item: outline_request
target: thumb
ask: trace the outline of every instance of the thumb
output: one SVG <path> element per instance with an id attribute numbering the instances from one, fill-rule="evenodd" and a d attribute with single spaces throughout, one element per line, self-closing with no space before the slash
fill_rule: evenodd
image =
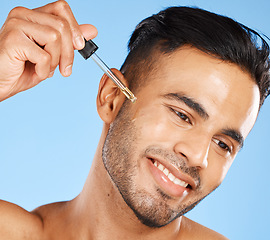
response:
<path id="1" fill-rule="evenodd" d="M 98 32 L 95 26 L 94 26 L 90 24 L 82 24 L 80 25 L 79 26 L 79 27 L 85 39 L 87 40 L 95 38 L 97 36 Z"/>

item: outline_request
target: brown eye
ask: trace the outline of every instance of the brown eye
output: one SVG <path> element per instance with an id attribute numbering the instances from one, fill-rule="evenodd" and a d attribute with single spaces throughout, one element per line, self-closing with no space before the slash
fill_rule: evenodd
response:
<path id="1" fill-rule="evenodd" d="M 224 142 L 217 139 L 213 139 L 213 140 L 221 149 L 230 153 L 231 153 L 231 148 L 226 144 Z"/>
<path id="2" fill-rule="evenodd" d="M 191 124 L 191 122 L 188 116 L 187 115 L 172 108 L 169 109 L 174 113 L 182 120 L 190 124 Z"/>

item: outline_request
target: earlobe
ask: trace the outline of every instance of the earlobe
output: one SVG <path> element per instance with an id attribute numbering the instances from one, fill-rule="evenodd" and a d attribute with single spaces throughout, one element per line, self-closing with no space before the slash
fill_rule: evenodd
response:
<path id="1" fill-rule="evenodd" d="M 121 93 L 119 89 L 113 82 L 106 74 L 104 74 L 101 79 L 100 81 L 98 93 L 97 98 L 97 107 L 98 113 L 102 120 L 106 123 L 110 124 L 115 118 L 123 103 L 125 99 L 125 95 Z M 110 69 L 124 84 L 128 84 L 127 83 L 123 75 L 119 70 L 115 69 Z"/>

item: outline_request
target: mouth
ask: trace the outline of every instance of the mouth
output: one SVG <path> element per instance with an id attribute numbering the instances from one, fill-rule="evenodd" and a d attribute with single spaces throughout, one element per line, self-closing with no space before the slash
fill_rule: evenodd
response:
<path id="1" fill-rule="evenodd" d="M 185 191 L 189 192 L 191 190 L 195 189 L 196 185 L 194 181 L 189 177 L 182 173 L 174 167 L 168 164 L 161 163 L 161 161 L 155 159 L 150 157 L 147 157 L 150 163 L 150 167 L 155 178 L 157 182 L 165 188 L 174 195 L 182 195 L 181 193 Z"/>
<path id="2" fill-rule="evenodd" d="M 167 176 L 169 180 L 175 184 L 180 186 L 186 188 L 192 189 L 191 185 L 184 181 L 180 179 L 173 175 L 173 173 L 172 173 L 160 163 L 155 160 L 151 159 L 152 163 L 153 161 L 154 166 L 155 166 Z"/>

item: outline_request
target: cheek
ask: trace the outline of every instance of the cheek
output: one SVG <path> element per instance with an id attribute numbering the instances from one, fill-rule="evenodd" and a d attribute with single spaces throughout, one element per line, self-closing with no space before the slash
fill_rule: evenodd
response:
<path id="1" fill-rule="evenodd" d="M 210 188 L 214 188 L 220 185 L 224 179 L 233 161 L 233 159 L 227 160 L 218 156 L 217 154 L 213 153 L 210 150 L 208 158 L 208 164 L 207 168 L 203 170 L 201 174 L 202 176 L 202 182 L 209 186 Z"/>
<path id="2" fill-rule="evenodd" d="M 168 118 L 165 113 L 161 111 L 156 109 L 152 109 L 150 115 L 149 113 L 150 109 L 146 114 L 142 113 L 138 116 L 134 120 L 139 132 L 139 134 L 141 141 L 145 142 L 146 145 L 159 144 L 165 144 L 163 143 L 168 142 L 170 141 L 168 140 L 172 138 L 173 129 L 173 127 L 170 123 Z"/>
<path id="3" fill-rule="evenodd" d="M 133 121 L 136 127 L 138 140 L 137 145 L 139 149 L 145 149 L 145 147 L 152 145 L 158 145 L 168 149 L 172 149 L 173 145 L 180 139 L 186 139 L 190 132 L 186 130 L 180 131 L 171 120 L 166 111 L 162 109 L 153 107 L 154 108 L 146 108 L 138 113 L 135 114 Z M 217 154 L 214 149 L 209 151 L 208 160 L 208 168 L 201 170 L 202 185 L 211 190 L 216 187 L 219 186 L 225 177 L 232 163 L 232 160 L 226 160 L 222 157 Z"/>

